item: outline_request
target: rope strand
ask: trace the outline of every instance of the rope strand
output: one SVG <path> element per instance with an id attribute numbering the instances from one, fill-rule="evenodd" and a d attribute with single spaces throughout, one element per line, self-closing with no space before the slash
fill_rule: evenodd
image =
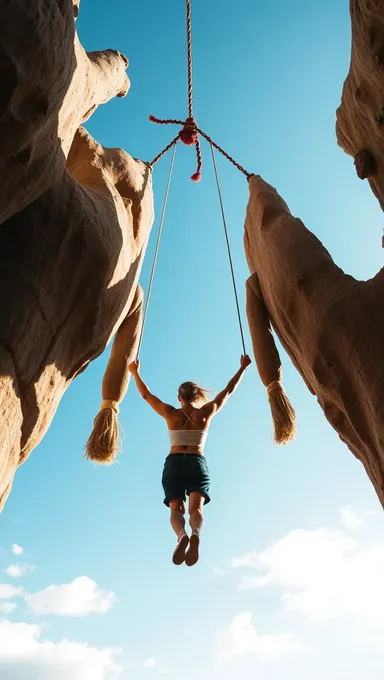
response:
<path id="1" fill-rule="evenodd" d="M 148 163 L 148 164 L 151 168 L 171 149 L 173 145 L 177 143 L 179 139 L 179 135 L 173 139 L 155 158 L 152 162 Z"/>
<path id="2" fill-rule="evenodd" d="M 211 151 L 222 218 L 233 286 L 241 339 L 244 356 L 246 353 L 246 349 L 238 296 L 233 264 L 228 232 L 220 184 L 215 155 L 214 148 L 228 160 L 249 179 L 253 175 L 246 170 L 197 126 L 193 113 L 192 27 L 191 20 L 191 0 L 186 0 L 187 42 L 188 94 L 188 118 L 184 121 L 173 119 L 159 119 L 152 115 L 148 118 L 153 122 L 163 125 L 174 124 L 182 126 L 177 136 L 156 156 L 152 162 L 147 164 L 151 169 L 173 146 L 173 151 L 158 233 L 157 240 L 148 289 L 138 347 L 137 358 L 139 357 L 146 320 L 159 248 L 174 163 L 177 142 L 180 140 L 188 146 L 196 145 L 197 169 L 190 179 L 196 182 L 201 179 L 202 158 L 199 135 L 208 141 Z"/>
<path id="3" fill-rule="evenodd" d="M 231 163 L 241 172 L 245 175 L 248 180 L 254 175 L 250 173 L 221 147 L 207 134 L 197 127 L 196 130 L 199 134 Z M 147 164 L 151 166 L 156 164 L 180 137 L 180 132 L 177 137 L 170 142 L 160 154 L 150 163 Z M 184 125 L 184 121 L 174 120 L 167 120 L 155 119 L 152 115 L 150 119 L 155 122 L 162 124 L 172 123 Z M 199 170 L 202 166 L 200 144 L 197 146 L 198 160 Z"/>
<path id="4" fill-rule="evenodd" d="M 173 144 L 173 149 L 166 188 L 158 232 L 157 239 L 153 261 L 145 306 L 144 308 L 143 319 L 140 334 L 137 352 L 137 359 L 139 358 L 143 337 L 147 316 L 149 302 L 151 294 L 154 276 L 159 250 L 167 204 L 174 164 L 176 149 L 178 138 L 177 138 L 168 146 L 168 150 Z"/>
<path id="5" fill-rule="evenodd" d="M 210 145 L 214 169 L 222 217 L 225 236 L 232 280 L 236 305 L 239 326 L 243 350 L 243 354 L 247 355 L 246 349 L 243 329 L 238 296 L 236 283 L 233 264 L 230 244 L 224 208 L 220 184 L 216 161 L 213 146 L 212 144 Z"/>
<path id="6" fill-rule="evenodd" d="M 187 50 L 188 72 L 188 101 L 189 117 L 193 120 L 193 84 L 192 79 L 193 75 L 192 62 L 192 32 L 191 9 L 191 0 L 186 0 L 187 29 Z"/>
<path id="7" fill-rule="evenodd" d="M 253 173 L 250 173 L 247 171 L 235 160 L 216 143 L 211 139 L 211 137 L 201 130 L 202 129 L 197 128 L 197 132 L 208 141 L 210 145 L 214 147 L 218 151 L 238 169 L 246 176 L 248 180 L 253 176 Z"/>
<path id="8" fill-rule="evenodd" d="M 193 181 L 197 182 L 201 179 L 202 157 L 199 139 L 199 135 L 205 138 L 218 151 L 249 179 L 253 175 L 245 170 L 245 169 L 198 127 L 193 114 L 193 73 L 192 50 L 192 31 L 191 8 L 191 0 L 186 0 L 187 47 L 188 98 L 188 109 L 189 113 L 188 117 L 185 121 L 174 119 L 159 119 L 152 115 L 148 117 L 151 121 L 161 125 L 174 124 L 183 126 L 178 136 L 184 144 L 190 146 L 195 145 L 196 149 L 197 165 L 196 172 L 190 177 Z M 154 160 L 150 165 L 153 166 L 167 151 L 173 145 L 172 141 Z"/>
<path id="9" fill-rule="evenodd" d="M 193 100 L 192 77 L 192 29 L 191 6 L 191 0 L 187 0 L 187 37 L 188 59 L 188 103 L 189 117 L 193 119 Z"/>

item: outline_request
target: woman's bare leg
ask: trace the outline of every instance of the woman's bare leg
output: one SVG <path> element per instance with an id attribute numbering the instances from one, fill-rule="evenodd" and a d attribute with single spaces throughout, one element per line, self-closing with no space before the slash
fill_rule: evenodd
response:
<path id="1" fill-rule="evenodd" d="M 200 533 L 202 529 L 204 521 L 203 512 L 203 508 L 205 500 L 205 496 L 199 492 L 191 492 L 189 500 L 189 521 L 192 531 L 190 542 L 189 549 L 185 557 L 185 563 L 189 566 L 196 564 L 199 558 L 199 553 Z"/>
<path id="2" fill-rule="evenodd" d="M 189 539 L 185 531 L 185 520 L 184 516 L 185 512 L 185 507 L 182 499 L 175 499 L 170 501 L 169 505 L 171 513 L 170 518 L 171 525 L 178 538 L 178 542 L 175 550 L 173 554 L 173 563 L 180 566 L 184 561 L 186 548 L 188 547 Z"/>
<path id="3" fill-rule="evenodd" d="M 178 538 L 181 533 L 185 532 L 185 518 L 184 516 L 185 512 L 185 508 L 184 503 L 182 499 L 174 499 L 169 502 L 170 512 L 170 522 L 173 529 Z"/>
<path id="4" fill-rule="evenodd" d="M 204 521 L 203 512 L 203 508 L 205 500 L 205 496 L 199 492 L 191 492 L 189 500 L 189 522 L 192 532 L 199 534 L 202 529 Z"/>

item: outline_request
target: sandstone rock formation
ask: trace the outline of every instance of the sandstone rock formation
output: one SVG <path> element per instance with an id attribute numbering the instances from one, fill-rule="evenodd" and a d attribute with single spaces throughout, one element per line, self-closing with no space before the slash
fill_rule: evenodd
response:
<path id="1" fill-rule="evenodd" d="M 338 143 L 346 152 L 355 158 L 356 171 L 361 179 L 368 179 L 373 192 L 378 199 L 384 211 L 384 5 L 382 0 L 351 0 L 350 5 L 352 24 L 352 46 L 350 70 L 343 87 L 342 102 L 337 112 L 337 123 L 336 127 Z"/>
<path id="2" fill-rule="evenodd" d="M 251 276 L 247 283 L 247 309 L 250 328 L 260 375 L 265 385 L 271 379 L 260 357 L 259 331 L 253 320 L 253 307 L 262 301 L 273 328 L 310 391 L 315 394 L 328 420 L 351 450 L 362 462 L 384 507 L 384 366 L 383 362 L 384 310 L 381 301 L 384 291 L 384 269 L 368 282 L 357 281 L 339 268 L 317 238 L 292 214 L 277 191 L 256 175 L 250 179 L 250 196 L 245 225 L 245 248 Z"/>
<path id="3" fill-rule="evenodd" d="M 0 178 L 2 190 L 0 196 L 0 436 L 0 511 L 10 490 L 15 471 L 44 436 L 64 392 L 72 380 L 102 351 L 116 332 L 115 348 L 124 345 L 123 365 L 118 369 L 126 375 L 115 398 L 119 400 L 127 386 L 126 366 L 133 355 L 140 325 L 141 295 L 138 278 L 153 219 L 153 204 L 150 167 L 118 149 L 104 149 L 80 126 L 98 106 L 114 96 L 124 96 L 129 90 L 126 58 L 115 50 L 86 53 L 80 45 L 74 26 L 80 0 L 13 0 L 0 5 Z M 114 370 L 110 364 L 104 386 L 114 384 Z"/>
<path id="4" fill-rule="evenodd" d="M 384 311 L 382 301 L 384 293 L 384 269 L 368 282 L 357 281 L 339 269 L 317 238 L 297 219 L 292 216 L 286 204 L 274 189 L 257 176 L 250 179 L 250 197 L 245 226 L 245 248 L 251 276 L 247 283 L 247 310 L 252 338 L 260 375 L 266 386 L 270 380 L 280 380 L 280 360 L 270 336 L 269 320 L 296 368 L 302 376 L 309 390 L 316 396 L 328 420 L 356 457 L 362 462 L 382 505 L 384 506 Z M 382 0 L 350 0 L 352 24 L 352 51 L 350 71 L 343 88 L 342 102 L 337 114 L 337 140 L 345 151 L 353 156 L 359 177 L 368 178 L 372 189 L 384 210 L 384 5 Z M 260 311 L 261 305 L 264 310 L 265 322 Z"/>

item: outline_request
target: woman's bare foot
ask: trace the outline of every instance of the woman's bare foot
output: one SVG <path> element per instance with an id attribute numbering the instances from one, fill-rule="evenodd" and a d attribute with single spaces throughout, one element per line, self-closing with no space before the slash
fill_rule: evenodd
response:
<path id="1" fill-rule="evenodd" d="M 187 566 L 192 566 L 196 564 L 199 558 L 199 548 L 200 538 L 198 532 L 193 532 L 189 542 L 189 548 L 185 556 L 185 562 Z"/>
<path id="2" fill-rule="evenodd" d="M 173 563 L 176 565 L 180 565 L 184 562 L 185 558 L 186 550 L 189 543 L 189 539 L 188 534 L 184 533 L 179 536 L 178 542 L 173 554 Z"/>

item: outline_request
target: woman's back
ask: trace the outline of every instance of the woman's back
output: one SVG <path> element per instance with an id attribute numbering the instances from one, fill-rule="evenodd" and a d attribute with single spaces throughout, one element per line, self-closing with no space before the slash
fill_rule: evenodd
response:
<path id="1" fill-rule="evenodd" d="M 170 430 L 203 430 L 208 429 L 210 417 L 206 411 L 204 411 L 204 407 L 198 408 L 189 407 L 188 409 L 174 409 L 167 418 L 167 425 Z"/>

